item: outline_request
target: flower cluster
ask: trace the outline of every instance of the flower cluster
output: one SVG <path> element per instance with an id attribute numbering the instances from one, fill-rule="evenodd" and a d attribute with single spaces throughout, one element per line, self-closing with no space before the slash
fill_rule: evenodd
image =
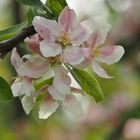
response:
<path id="1" fill-rule="evenodd" d="M 106 72 L 99 64 L 102 63 L 111 64 L 115 63 L 120 60 L 124 53 L 123 47 L 119 46 L 109 46 L 103 47 L 108 32 L 111 26 L 107 23 L 105 25 L 101 26 L 93 20 L 88 19 L 81 21 L 77 20 L 75 12 L 67 6 L 62 11 L 58 19 L 58 22 L 54 20 L 50 20 L 43 17 L 38 16 L 34 17 L 33 21 L 33 25 L 37 33 L 37 34 L 30 38 L 26 38 L 25 42 L 36 55 L 26 55 L 21 58 L 15 49 L 13 50 L 11 58 L 12 64 L 17 72 L 19 76 L 15 81 L 12 86 L 13 95 L 16 97 L 21 97 L 21 101 L 26 114 L 29 114 L 33 108 L 35 104 L 39 101 L 40 105 L 39 110 L 39 118 L 44 119 L 48 118 L 58 107 L 60 105 L 67 111 L 78 116 L 81 115 L 81 108 L 80 103 L 75 95 L 77 92 L 81 93 L 81 90 L 75 88 L 71 86 L 71 79 L 69 75 L 68 76 L 69 72 L 66 66 L 78 68 L 84 68 L 91 67 L 96 74 L 101 77 L 106 78 L 112 78 Z M 88 31 L 88 22 L 91 26 L 91 21 L 93 25 L 92 33 Z"/>

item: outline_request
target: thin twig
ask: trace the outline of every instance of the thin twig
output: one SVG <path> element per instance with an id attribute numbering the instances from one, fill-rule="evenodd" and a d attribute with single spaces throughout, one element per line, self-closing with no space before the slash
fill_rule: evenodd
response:
<path id="1" fill-rule="evenodd" d="M 1 43 L 0 44 L 0 58 L 2 58 L 15 47 L 20 43 L 27 37 L 32 35 L 36 33 L 36 31 L 35 31 L 33 26 L 29 26 L 25 28 L 24 28 L 21 33 L 20 33 L 14 37 Z"/>

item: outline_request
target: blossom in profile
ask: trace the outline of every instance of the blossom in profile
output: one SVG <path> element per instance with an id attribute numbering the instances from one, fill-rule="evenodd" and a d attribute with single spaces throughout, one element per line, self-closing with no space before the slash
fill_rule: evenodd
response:
<path id="1" fill-rule="evenodd" d="M 40 56 L 36 56 L 34 57 L 30 55 L 26 55 L 21 58 L 17 52 L 16 48 L 14 48 L 12 52 L 11 60 L 12 64 L 13 65 L 15 69 L 18 74 L 19 78 L 16 79 L 14 83 L 13 83 L 11 87 L 14 97 L 22 97 L 21 101 L 24 109 L 27 115 L 28 114 L 29 114 L 33 107 L 35 102 L 35 93 L 36 93 L 34 85 L 33 80 L 39 78 L 46 72 L 48 68 L 48 64 Z M 27 59 L 25 62 L 24 59 Z"/>
<path id="2" fill-rule="evenodd" d="M 42 55 L 40 51 L 40 50 L 39 46 L 41 41 L 42 41 L 42 38 L 37 34 L 34 35 L 30 37 L 28 37 L 24 40 L 27 45 L 33 52 L 38 54 L 41 55 Z"/>
<path id="3" fill-rule="evenodd" d="M 69 76 L 68 77 L 68 72 L 63 66 L 59 65 L 58 66 L 54 66 L 53 70 L 54 72 L 54 76 L 52 85 L 49 86 L 45 89 L 47 90 L 49 95 L 48 95 L 46 99 L 41 103 L 39 111 L 39 118 L 42 119 L 46 119 L 55 112 L 59 105 L 61 105 L 64 110 L 66 110 L 72 114 L 76 116 L 80 116 L 82 113 L 81 106 L 79 102 L 76 98 L 72 92 L 70 85 L 71 84 L 71 80 Z"/>

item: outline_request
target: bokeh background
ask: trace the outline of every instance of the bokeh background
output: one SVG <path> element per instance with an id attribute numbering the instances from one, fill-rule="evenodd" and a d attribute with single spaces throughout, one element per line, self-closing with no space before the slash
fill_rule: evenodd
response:
<path id="1" fill-rule="evenodd" d="M 140 140 L 140 0 L 106 0 L 106 4 L 110 15 L 109 20 L 110 24 L 112 24 L 112 29 L 108 35 L 107 42 L 124 46 L 126 52 L 124 56 L 120 62 L 114 65 L 107 67 L 105 66 L 109 73 L 115 77 L 109 80 L 105 80 L 98 77 L 97 78 L 103 90 L 105 96 L 105 100 L 101 103 L 97 104 L 88 99 L 81 99 L 83 103 L 82 105 L 85 110 L 83 116 L 77 118 L 63 112 L 60 107 L 49 119 L 45 120 L 39 120 L 38 117 L 37 110 L 35 110 L 28 116 L 26 116 L 22 108 L 21 104 L 19 100 L 15 98 L 12 102 L 6 102 L 0 101 L 0 140 Z M 5 29 L 13 25 L 21 22 L 24 18 L 28 7 L 23 6 L 18 4 L 15 0 L 0 0 L 0 30 Z M 10 63 L 10 54 L 0 61 L 0 76 L 4 77 L 10 84 L 13 80 L 14 75 L 15 77 L 15 73 Z M 25 51 L 22 45 L 18 48 L 21 54 Z"/>

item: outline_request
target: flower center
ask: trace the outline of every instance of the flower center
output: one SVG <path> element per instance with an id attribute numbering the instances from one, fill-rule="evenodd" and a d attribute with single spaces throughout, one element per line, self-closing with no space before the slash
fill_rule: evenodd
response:
<path id="1" fill-rule="evenodd" d="M 98 49 L 93 49 L 93 57 L 99 57 L 101 55 L 101 51 Z"/>
<path id="2" fill-rule="evenodd" d="M 56 64 L 60 64 L 62 62 L 62 58 L 61 55 L 58 55 L 54 57 L 49 57 L 47 58 L 47 62 L 53 65 Z"/>
<path id="3" fill-rule="evenodd" d="M 71 45 L 70 36 L 68 33 L 61 32 L 61 33 L 56 42 L 60 44 L 65 47 Z"/>

